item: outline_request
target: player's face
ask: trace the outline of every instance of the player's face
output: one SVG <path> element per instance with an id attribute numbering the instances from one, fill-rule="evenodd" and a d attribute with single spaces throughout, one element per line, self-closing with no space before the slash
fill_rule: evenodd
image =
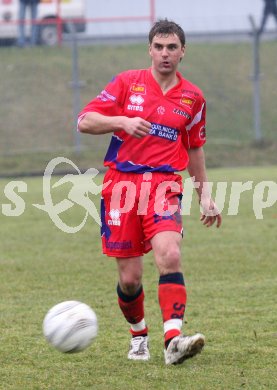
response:
<path id="1" fill-rule="evenodd" d="M 169 35 L 158 35 L 154 36 L 153 40 L 149 48 L 149 53 L 152 59 L 152 66 L 155 71 L 163 75 L 171 74 L 176 72 L 179 62 L 183 58 L 185 49 L 181 44 L 180 40 L 176 34 Z"/>

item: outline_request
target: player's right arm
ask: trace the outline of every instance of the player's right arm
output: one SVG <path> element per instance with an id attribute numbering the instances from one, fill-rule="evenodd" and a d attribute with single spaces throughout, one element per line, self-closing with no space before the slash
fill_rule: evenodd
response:
<path id="1" fill-rule="evenodd" d="M 78 125 L 78 130 L 82 133 L 92 134 L 96 135 L 109 133 L 118 131 L 123 130 L 128 134 L 136 138 L 140 138 L 144 137 L 149 134 L 151 127 L 151 123 L 139 117 L 130 118 L 125 116 L 108 116 L 101 114 L 97 112 L 86 112 L 80 119 Z"/>

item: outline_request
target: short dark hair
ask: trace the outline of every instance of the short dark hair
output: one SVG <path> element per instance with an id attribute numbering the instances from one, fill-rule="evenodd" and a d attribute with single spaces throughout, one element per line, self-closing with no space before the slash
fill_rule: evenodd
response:
<path id="1" fill-rule="evenodd" d="M 185 36 L 185 34 L 182 28 L 176 23 L 167 19 L 161 19 L 154 23 L 149 33 L 149 43 L 151 44 L 155 35 L 169 35 L 176 34 L 180 40 L 182 47 L 184 46 L 186 41 Z"/>

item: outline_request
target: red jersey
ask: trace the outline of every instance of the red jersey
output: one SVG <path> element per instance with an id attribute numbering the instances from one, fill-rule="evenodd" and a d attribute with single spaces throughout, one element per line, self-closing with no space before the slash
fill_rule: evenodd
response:
<path id="1" fill-rule="evenodd" d="M 123 130 L 114 132 L 103 164 L 119 171 L 136 173 L 153 172 L 172 172 L 184 170 L 187 166 L 189 159 L 187 149 L 201 147 L 205 142 L 205 117 L 206 109 L 205 100 L 200 89 L 185 79 L 177 72 L 179 83 L 164 94 L 153 76 L 151 69 L 133 70 L 125 71 L 113 78 L 103 91 L 84 108 L 79 115 L 79 122 L 87 112 L 96 112 L 108 116 L 115 116 L 140 117 L 152 123 L 149 135 L 139 139 L 129 135 Z"/>

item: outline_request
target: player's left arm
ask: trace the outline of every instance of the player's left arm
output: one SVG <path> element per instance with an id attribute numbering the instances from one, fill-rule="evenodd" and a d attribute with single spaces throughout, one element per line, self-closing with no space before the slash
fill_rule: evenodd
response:
<path id="1" fill-rule="evenodd" d="M 194 148 L 188 149 L 189 160 L 189 164 L 187 168 L 190 176 L 194 179 L 195 184 L 195 188 L 199 198 L 199 202 L 202 208 L 201 220 L 205 226 L 209 227 L 216 223 L 216 227 L 220 227 L 222 221 L 222 217 L 213 199 L 212 199 L 210 191 L 208 187 L 208 180 L 206 171 L 205 160 L 205 156 L 204 152 L 203 147 L 198 147 Z"/>

